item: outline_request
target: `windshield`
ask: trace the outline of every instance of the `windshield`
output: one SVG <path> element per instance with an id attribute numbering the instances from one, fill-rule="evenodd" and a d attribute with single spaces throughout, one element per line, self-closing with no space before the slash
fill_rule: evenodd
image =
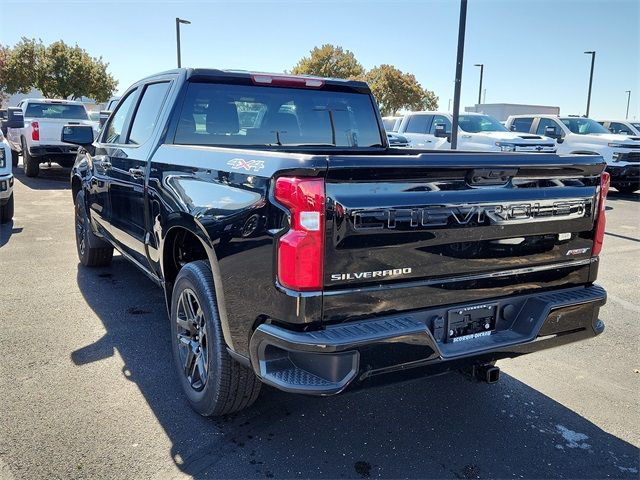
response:
<path id="1" fill-rule="evenodd" d="M 61 119 L 71 119 L 88 120 L 88 116 L 86 111 L 84 105 L 72 104 L 31 103 L 28 103 L 24 117 L 40 118 Z"/>
<path id="2" fill-rule="evenodd" d="M 486 115 L 459 115 L 459 126 L 461 130 L 471 133 L 486 132 L 503 132 L 509 130 L 494 118 Z"/>
<path id="3" fill-rule="evenodd" d="M 592 119 L 580 117 L 567 117 L 560 119 L 572 133 L 582 135 L 593 134 L 612 133 Z"/>
<path id="4" fill-rule="evenodd" d="M 176 144 L 258 146 L 322 146 L 363 147 L 382 146 L 382 141 L 374 107 L 368 94 L 309 89 L 199 83 L 190 83 L 182 109 L 174 140 Z"/>

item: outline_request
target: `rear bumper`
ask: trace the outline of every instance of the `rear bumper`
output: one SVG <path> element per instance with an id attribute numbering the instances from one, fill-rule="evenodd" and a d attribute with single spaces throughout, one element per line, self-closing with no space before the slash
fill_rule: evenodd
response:
<path id="1" fill-rule="evenodd" d="M 4 175 L 0 174 L 0 205 L 4 205 L 8 200 L 13 192 L 14 178 L 12 174 Z"/>
<path id="2" fill-rule="evenodd" d="M 520 355 L 596 336 L 604 331 L 604 324 L 598 317 L 600 307 L 606 303 L 606 292 L 600 286 L 594 285 L 500 299 L 484 302 L 496 306 L 496 318 L 495 331 L 491 334 L 456 342 L 447 342 L 443 330 L 447 328 L 447 312 L 478 305 L 478 303 L 452 306 L 329 326 L 323 330 L 302 332 L 290 330 L 273 324 L 262 324 L 255 330 L 250 343 L 251 363 L 257 375 L 266 383 L 285 391 L 321 395 L 336 394 L 351 386 L 365 386 L 375 379 L 386 382 L 394 380 L 393 374 L 429 375 L 472 365 Z"/>
<path id="3" fill-rule="evenodd" d="M 39 144 L 38 146 L 29 146 L 29 152 L 32 157 L 44 157 L 75 158 L 78 148 L 77 146 L 65 144 L 63 145 L 59 145 Z"/>

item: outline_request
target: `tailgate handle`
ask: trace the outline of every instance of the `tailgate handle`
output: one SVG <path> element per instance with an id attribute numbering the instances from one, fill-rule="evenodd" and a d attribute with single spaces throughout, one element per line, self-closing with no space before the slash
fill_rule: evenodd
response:
<path id="1" fill-rule="evenodd" d="M 518 170 L 517 168 L 506 169 L 496 168 L 494 169 L 473 169 L 467 176 L 467 183 L 471 186 L 488 186 L 505 185 L 517 174 Z"/>

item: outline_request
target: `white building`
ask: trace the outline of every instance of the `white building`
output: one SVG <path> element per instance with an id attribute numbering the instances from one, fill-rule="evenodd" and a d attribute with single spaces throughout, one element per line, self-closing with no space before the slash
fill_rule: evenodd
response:
<path id="1" fill-rule="evenodd" d="M 543 114 L 560 115 L 560 107 L 552 106 L 519 104 L 499 103 L 494 103 L 492 104 L 477 104 L 471 107 L 465 107 L 465 112 L 472 112 L 483 113 L 491 116 L 502 122 L 506 120 L 510 115 L 527 114 Z"/>

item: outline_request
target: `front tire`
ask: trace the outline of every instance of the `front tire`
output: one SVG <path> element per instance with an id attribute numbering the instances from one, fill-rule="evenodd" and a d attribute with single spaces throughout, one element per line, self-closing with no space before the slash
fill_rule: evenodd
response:
<path id="1" fill-rule="evenodd" d="M 113 255 L 113 247 L 97 236 L 92 232 L 90 222 L 86 210 L 86 205 L 84 199 L 84 193 L 82 190 L 77 193 L 75 200 L 75 226 L 77 253 L 81 264 L 88 267 L 100 267 L 107 266 L 111 263 Z"/>
<path id="2" fill-rule="evenodd" d="M 0 207 L 0 223 L 3 224 L 9 223 L 13 219 L 14 211 L 14 194 L 12 193 L 7 202 L 4 206 Z"/>
<path id="3" fill-rule="evenodd" d="M 217 416 L 239 411 L 248 407 L 256 401 L 260 391 L 261 383 L 252 370 L 237 362 L 229 355 L 224 341 L 214 288 L 213 277 L 210 267 L 206 261 L 201 260 L 185 265 L 179 272 L 173 289 L 171 305 L 171 328 L 174 363 L 184 391 L 193 409 L 204 416 Z"/>
<path id="4" fill-rule="evenodd" d="M 12 161 L 12 165 L 13 167 L 17 167 L 18 166 L 19 158 L 19 153 L 16 151 L 12 149 L 11 152 Z"/>
<path id="5" fill-rule="evenodd" d="M 38 157 L 32 157 L 29 152 L 28 148 L 23 138 L 22 142 L 22 146 L 23 164 L 24 172 L 27 177 L 37 177 L 39 174 L 39 162 Z"/>

